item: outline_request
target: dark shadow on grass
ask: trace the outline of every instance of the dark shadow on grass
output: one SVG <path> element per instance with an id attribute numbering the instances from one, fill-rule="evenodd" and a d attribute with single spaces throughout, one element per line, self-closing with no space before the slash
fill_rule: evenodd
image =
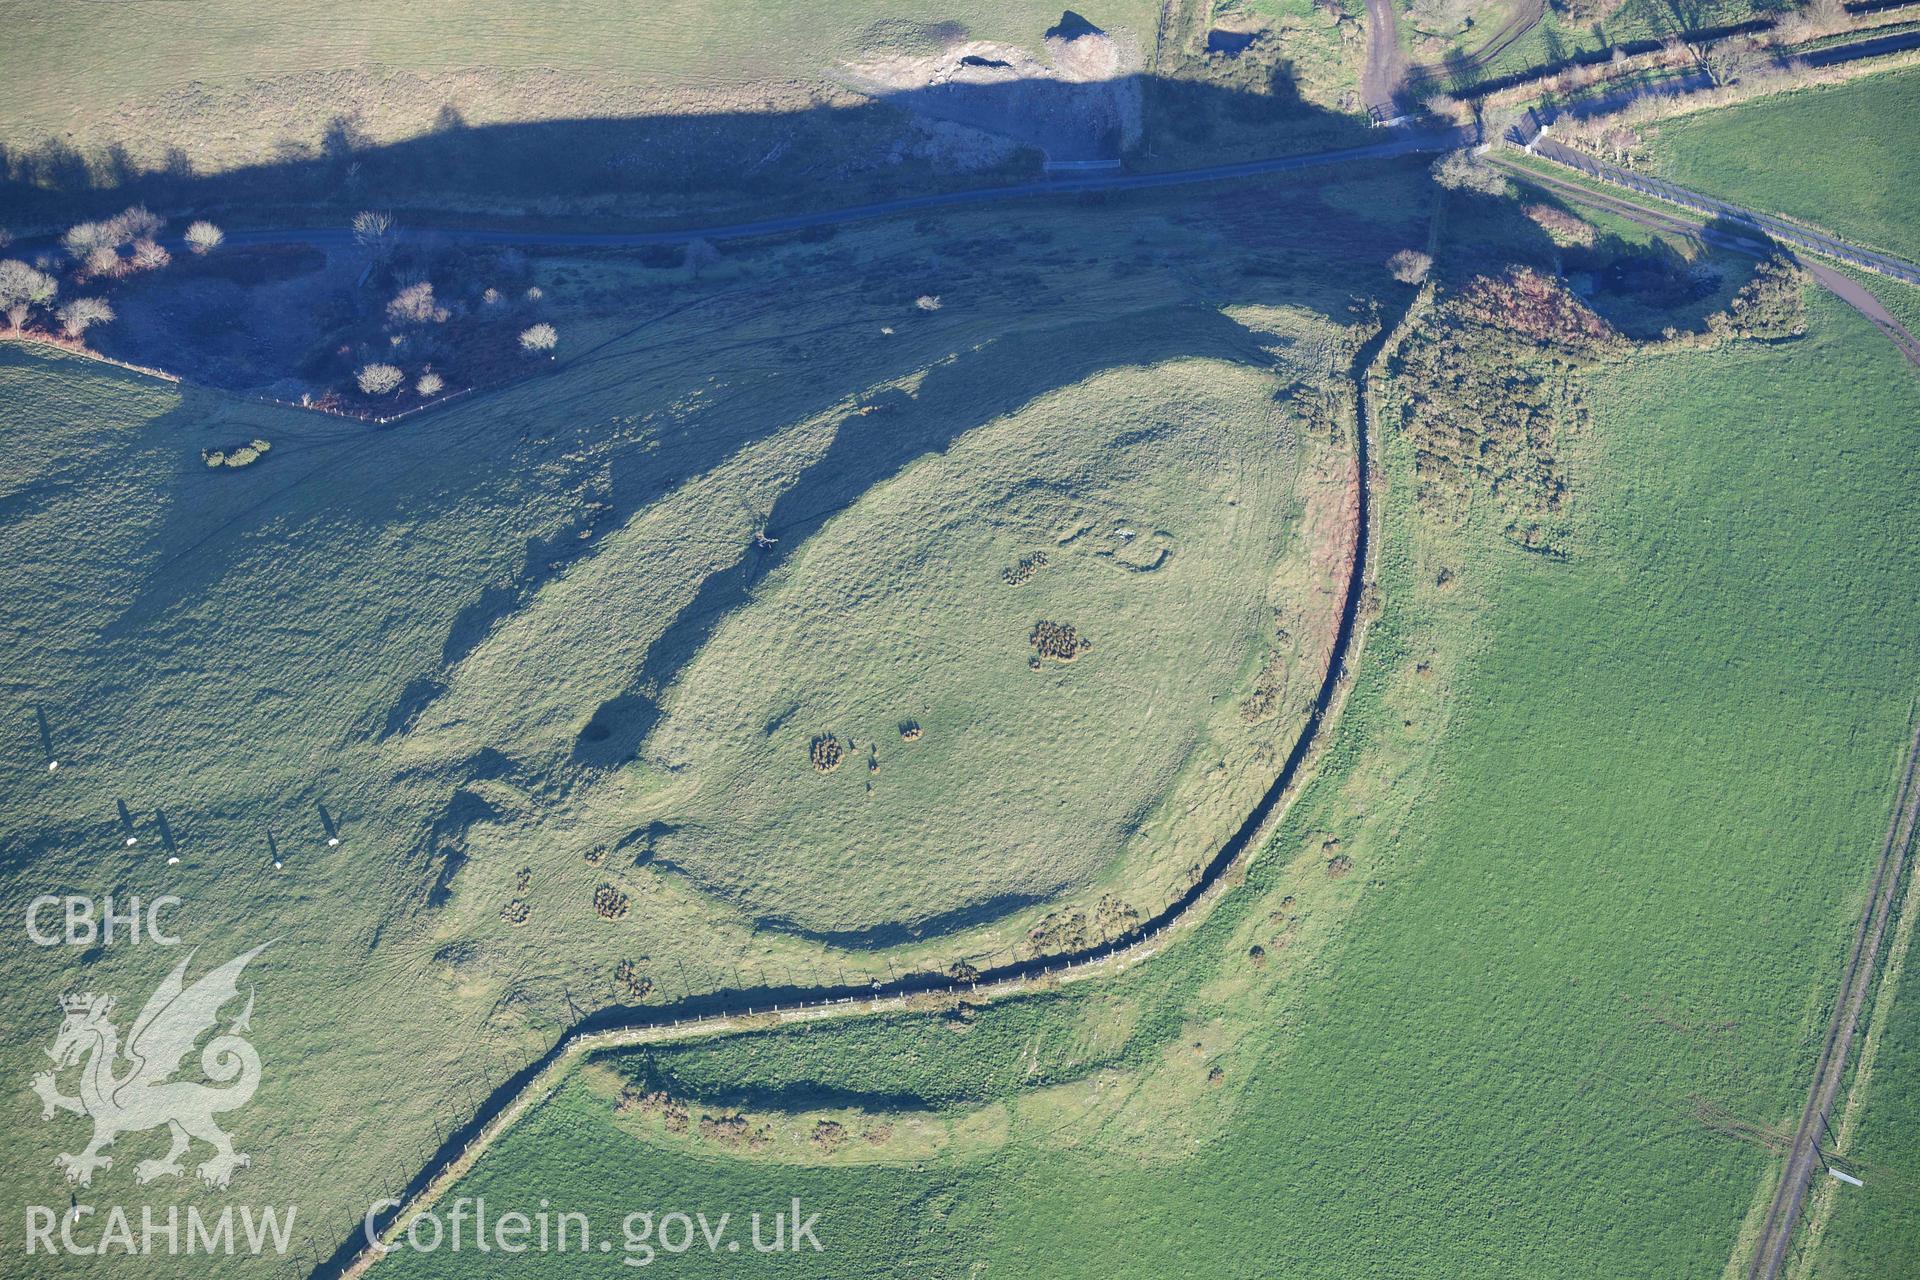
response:
<path id="1" fill-rule="evenodd" d="M 1286 68 L 1232 67 L 1224 80 L 1132 74 L 1094 81 L 1002 78 L 992 67 L 957 68 L 958 74 L 922 88 L 880 92 L 858 105 L 783 112 L 647 116 L 472 125 L 446 112 L 430 132 L 380 145 L 340 120 L 316 147 L 286 146 L 270 157 L 219 172 L 196 173 L 179 158 L 143 168 L 114 145 L 84 152 L 57 138 L 0 149 L 0 222 L 19 227 L 63 225 L 139 202 L 173 216 L 220 216 L 231 228 L 260 223 L 338 227 L 340 244 L 351 244 L 345 223 L 360 208 L 427 209 L 538 207 L 623 196 L 624 204 L 592 214 L 591 225 L 644 226 L 663 217 L 694 224 L 730 221 L 746 208 L 762 216 L 1034 177 L 1042 161 L 1137 158 L 1151 150 L 1157 163 L 1205 163 L 1212 157 L 1202 146 L 1239 130 L 1256 153 L 1287 154 L 1377 141 L 1363 118 L 1326 111 L 1302 100 Z M 976 127 L 1003 146 L 942 149 L 915 130 L 929 120 Z"/>
<path id="2" fill-rule="evenodd" d="M 579 690 L 586 716 L 567 763 L 584 783 L 634 756 L 654 724 L 659 699 L 726 617 L 833 515 L 912 464 L 1000 414 L 1113 367 L 1201 354 L 1265 365 L 1260 342 L 1217 310 L 1222 303 L 1310 305 L 1343 322 L 1357 296 L 1390 289 L 1380 264 L 1424 229 L 1388 226 L 1305 188 L 1249 188 L 1218 182 L 1183 189 L 1178 215 L 1198 223 L 1222 266 L 1197 307 L 1191 267 L 1174 264 L 1188 231 L 1143 230 L 1136 260 L 1113 268 L 1163 280 L 1169 304 L 1162 320 L 1104 320 L 1074 299 L 1045 296 L 1046 257 L 1009 241 L 972 250 L 952 240 L 938 215 L 904 228 L 891 258 L 863 266 L 854 252 L 835 249 L 830 228 L 727 245 L 735 266 L 808 243 L 819 278 L 756 281 L 743 292 L 820 298 L 819 332 L 837 381 L 787 376 L 809 357 L 811 334 L 744 335 L 723 325 L 690 351 L 687 324 L 656 341 L 649 320 L 540 376 L 384 432 L 330 421 L 297 428 L 258 468 L 211 478 L 192 454 L 178 465 L 153 541 L 163 558 L 102 642 L 134 641 L 175 607 L 210 594 L 292 507 L 323 514 L 324 534 L 355 546 L 481 503 L 556 533 L 518 540 L 512 580 L 481 583 L 451 618 L 432 669 L 395 672 L 387 703 L 362 719 L 367 736 L 404 737 L 488 634 L 534 599 L 556 572 L 599 548 L 550 516 L 578 500 L 557 481 L 520 478 L 573 452 L 594 454 L 594 485 L 616 527 L 641 512 L 680 478 L 699 476 L 786 426 L 824 412 L 854 387 L 878 385 L 911 371 L 900 356 L 843 342 L 849 327 L 878 328 L 863 292 L 896 301 L 961 264 L 1011 290 L 1032 290 L 1032 315 L 1076 332 L 1069 356 L 1035 361 L 1017 328 L 987 335 L 962 329 L 950 361 L 934 364 L 912 398 L 882 399 L 841 423 L 835 441 L 785 489 L 764 522 L 771 547 L 745 541 L 677 612 L 622 686 Z M 449 115 L 429 135 L 375 147 L 343 125 L 319 149 L 220 175 L 195 176 L 176 164 L 142 172 L 117 153 L 96 161 L 49 148 L 6 156 L 0 204 L 15 221 L 66 222 L 144 200 L 172 216 L 255 213 L 321 224 L 342 245 L 353 209 L 400 208 L 614 196 L 645 207 L 620 215 L 630 226 L 658 213 L 684 224 L 944 189 L 1032 173 L 1036 153 L 998 170 L 963 175 L 898 151 L 913 117 L 997 119 L 1012 103 L 1093 123 L 1076 137 L 1119 148 L 1103 122 L 1116 94 L 1138 93 L 1149 137 L 1174 148 L 1306 151 L 1379 140 L 1360 121 L 1308 106 L 1278 72 L 1255 93 L 1184 78 L 1094 85 L 1029 84 L 1016 99 L 997 86 L 948 84 L 937 97 L 914 91 L 861 107 L 786 114 L 575 121 L 472 127 Z M 781 413 L 609 438 L 603 421 L 573 414 L 617 384 L 634 404 L 671 406 L 710 383 L 716 365 L 781 397 Z M 960 909 L 820 938 L 870 948 L 986 922 L 1034 901 L 1030 895 L 991 895 Z M 444 770 L 450 804 L 426 853 L 429 902 L 451 893 L 469 815 L 453 811 L 473 777 L 459 764 Z M 1091 218 L 1169 199 L 1153 192 L 1076 196 Z M 176 448 L 204 414 L 186 404 L 141 434 Z M 1407 164 L 1405 199 L 1424 208 L 1425 180 Z M 768 918 L 767 927 L 804 932 L 802 923 Z M 1032 205 L 1008 203 L 1008 226 Z"/>

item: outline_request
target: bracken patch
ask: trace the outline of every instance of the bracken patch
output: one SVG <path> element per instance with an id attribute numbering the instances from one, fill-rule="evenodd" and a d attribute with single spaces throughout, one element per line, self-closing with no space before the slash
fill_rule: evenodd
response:
<path id="1" fill-rule="evenodd" d="M 594 910 L 601 917 L 608 920 L 617 920 L 625 917 L 631 908 L 628 896 L 609 883 L 602 883 L 596 890 L 593 897 Z"/>
<path id="2" fill-rule="evenodd" d="M 1063 663 L 1073 662 L 1093 647 L 1091 641 L 1078 635 L 1071 624 L 1042 620 L 1035 623 L 1030 635 L 1030 644 L 1038 651 L 1029 664 L 1037 668 L 1041 658 Z"/>
<path id="3" fill-rule="evenodd" d="M 822 773 L 829 773 L 837 769 L 843 761 L 845 751 L 834 734 L 824 734 L 812 739 L 809 749 L 809 758 L 813 768 Z"/>

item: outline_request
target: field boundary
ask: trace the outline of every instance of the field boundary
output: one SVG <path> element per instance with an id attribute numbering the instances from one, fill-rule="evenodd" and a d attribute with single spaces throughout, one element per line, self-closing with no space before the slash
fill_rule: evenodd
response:
<path id="1" fill-rule="evenodd" d="M 1909 875 L 1894 930 L 1894 936 L 1868 1017 L 1867 1030 L 1834 1134 L 1831 1154 L 1850 1164 L 1840 1150 L 1854 1140 L 1872 1100 L 1873 1068 L 1886 1026 L 1907 976 L 1905 971 L 1920 910 L 1920 879 Z M 1816 1263 L 1825 1228 L 1832 1217 L 1842 1185 L 1829 1181 L 1814 1191 L 1801 1246 L 1787 1270 L 1788 1277 L 1808 1277 Z"/>
<path id="2" fill-rule="evenodd" d="M 653 1011 L 625 1010 L 604 1022 L 598 1015 L 575 1026 L 546 1054 L 503 1085 L 398 1196 L 380 1203 L 387 1213 L 371 1216 L 312 1274 L 315 1280 L 358 1280 L 387 1253 L 387 1245 L 472 1169 L 496 1141 L 546 1098 L 589 1056 L 609 1049 L 693 1040 L 792 1025 L 919 1009 L 937 1009 L 959 1000 L 989 1003 L 1121 973 L 1158 955 L 1180 932 L 1196 927 L 1244 876 L 1305 788 L 1352 685 L 1353 663 L 1369 621 L 1363 610 L 1376 560 L 1369 391 L 1372 370 L 1399 327 L 1385 324 L 1356 351 L 1348 375 L 1356 385 L 1354 538 L 1338 625 L 1323 677 L 1307 721 L 1269 788 L 1188 890 L 1161 912 L 1126 935 L 1077 952 L 1019 961 L 965 979 L 937 973 L 912 974 L 862 990 L 844 987 L 791 990 L 776 1003 L 758 1002 L 686 1018 L 665 1018 Z"/>
<path id="3" fill-rule="evenodd" d="M 1779 217 L 1715 198 L 1668 181 L 1628 172 L 1544 138 L 1544 128 L 1524 143 L 1525 152 L 1596 180 L 1674 205 L 1715 220 L 1727 220 L 1762 236 L 1913 285 L 1920 285 L 1920 265 L 1859 246 Z"/>
<path id="4" fill-rule="evenodd" d="M 1898 896 L 1897 889 L 1914 839 L 1916 818 L 1920 816 L 1920 726 L 1916 726 L 1897 788 L 1893 813 L 1869 890 L 1867 907 L 1859 922 L 1837 991 L 1832 1015 L 1815 1069 L 1814 1081 L 1747 1273 L 1751 1280 L 1778 1280 L 1816 1163 L 1822 1159 L 1818 1143 L 1844 1079 L 1851 1047 L 1866 999 L 1876 982 L 1878 953 Z"/>

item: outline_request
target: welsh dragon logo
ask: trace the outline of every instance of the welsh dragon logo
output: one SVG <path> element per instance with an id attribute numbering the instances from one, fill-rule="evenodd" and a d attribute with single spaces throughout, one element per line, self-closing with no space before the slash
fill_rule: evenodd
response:
<path id="1" fill-rule="evenodd" d="M 43 1119 L 52 1119 L 59 1110 L 85 1115 L 95 1123 L 91 1140 L 79 1154 L 60 1154 L 55 1161 L 73 1185 L 89 1186 L 94 1173 L 111 1168 L 112 1158 L 102 1153 L 121 1135 L 166 1126 L 172 1141 L 165 1158 L 140 1160 L 134 1173 L 139 1184 L 184 1173 L 182 1161 L 194 1139 L 212 1145 L 213 1153 L 196 1170 L 208 1185 L 226 1189 L 235 1170 L 251 1163 L 214 1119 L 216 1114 L 237 1109 L 251 1100 L 260 1080 L 260 1057 L 246 1038 L 254 997 L 224 1031 L 207 1042 L 200 1054 L 201 1071 L 218 1086 L 173 1078 L 204 1033 L 216 1026 L 221 1008 L 238 995 L 238 980 L 246 965 L 270 944 L 262 944 L 186 985 L 190 953 L 154 991 L 134 1022 L 123 1049 L 111 1019 L 113 1000 L 89 994 L 62 997 L 64 1019 L 49 1054 L 57 1068 L 34 1077 L 33 1088 L 43 1102 Z M 78 1096 L 61 1094 L 56 1075 L 79 1065 Z"/>

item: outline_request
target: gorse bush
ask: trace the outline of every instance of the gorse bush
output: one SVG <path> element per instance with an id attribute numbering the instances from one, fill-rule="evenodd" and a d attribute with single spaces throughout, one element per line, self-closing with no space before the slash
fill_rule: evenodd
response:
<path id="1" fill-rule="evenodd" d="M 210 469 L 226 468 L 237 469 L 251 465 L 270 450 L 271 444 L 267 440 L 257 438 L 228 450 L 210 449 L 201 451 L 203 460 Z"/>

